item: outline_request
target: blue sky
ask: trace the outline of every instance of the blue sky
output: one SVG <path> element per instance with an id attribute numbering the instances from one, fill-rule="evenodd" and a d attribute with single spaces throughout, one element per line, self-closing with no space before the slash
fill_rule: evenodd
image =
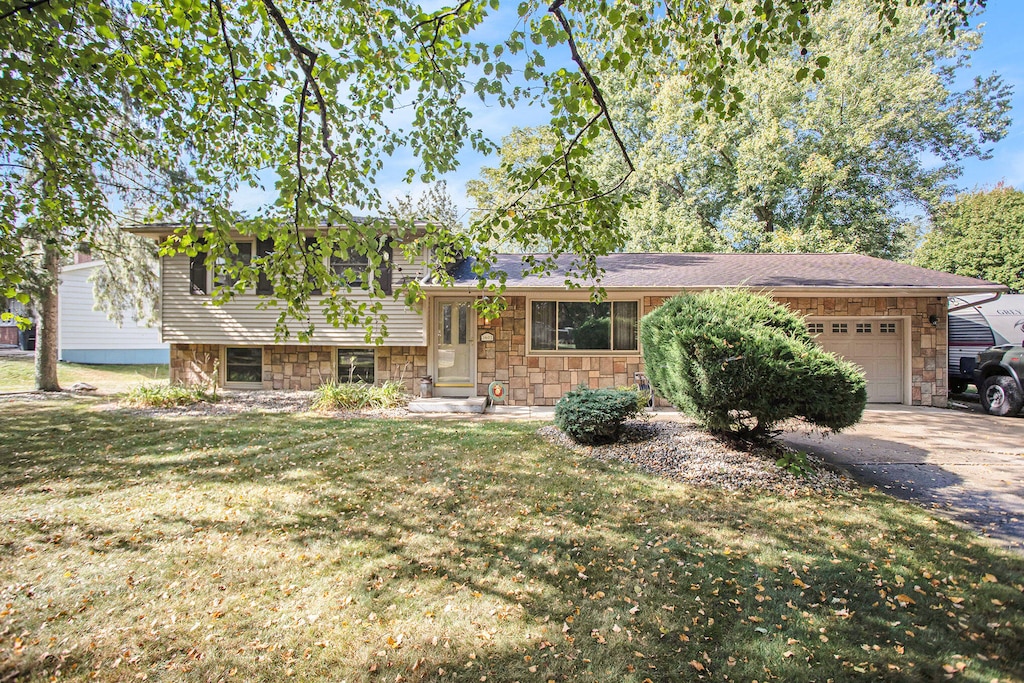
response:
<path id="1" fill-rule="evenodd" d="M 987 9 L 975 23 L 983 24 L 983 45 L 973 56 L 971 69 L 962 73 L 962 83 L 967 86 L 975 76 L 998 72 L 1014 89 L 1011 117 L 1015 120 L 1006 137 L 993 146 L 993 157 L 987 160 L 970 159 L 963 162 L 964 172 L 958 185 L 963 190 L 990 187 L 1001 181 L 1019 188 L 1024 188 L 1024 52 L 1020 30 L 1024 23 L 1024 3 L 1020 0 L 989 0 Z M 474 98 L 472 105 L 474 117 L 472 123 L 486 132 L 496 143 L 515 126 L 539 125 L 547 120 L 544 112 L 538 108 L 505 109 L 495 105 L 487 105 Z M 465 194 L 466 182 L 478 177 L 481 167 L 497 165 L 497 156 L 488 158 L 467 150 L 460 157 L 459 170 L 445 177 L 449 192 L 464 216 L 473 206 Z M 407 184 L 401 180 L 412 159 L 400 152 L 396 157 L 385 162 L 385 169 L 379 178 L 379 188 L 385 198 L 396 198 L 408 193 L 415 195 L 426 188 L 420 183 Z M 506 35 L 515 21 L 514 13 L 504 10 L 496 17 L 490 17 L 483 31 L 493 31 L 495 35 L 479 35 L 480 39 L 499 39 L 498 31 Z M 251 210 L 270 199 L 267 193 L 253 190 L 243 190 L 236 195 L 236 209 Z M 563 66 L 574 69 L 566 51 L 561 57 L 564 64 L 555 64 L 559 55 L 548 54 L 548 68 Z M 268 178 L 267 189 L 273 188 L 273 181 Z"/>
<path id="2" fill-rule="evenodd" d="M 1014 120 L 1008 135 L 994 146 L 993 157 L 987 161 L 969 160 L 964 164 L 964 173 L 960 184 L 966 190 L 993 185 L 1001 181 L 1018 188 L 1024 188 L 1024 47 L 1020 30 L 1024 22 L 1024 4 L 1019 0 L 989 0 L 988 6 L 980 20 L 985 24 L 982 30 L 984 39 L 982 46 L 972 57 L 972 74 L 986 74 L 996 71 L 1014 88 L 1013 107 L 1011 114 Z"/>

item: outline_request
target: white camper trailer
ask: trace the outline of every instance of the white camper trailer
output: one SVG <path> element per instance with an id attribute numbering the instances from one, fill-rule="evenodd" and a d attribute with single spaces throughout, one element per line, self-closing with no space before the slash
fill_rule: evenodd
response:
<path id="1" fill-rule="evenodd" d="M 992 346 L 1006 344 L 1021 345 L 1024 341 L 1024 294 L 1014 295 L 1004 295 L 994 300 L 989 296 L 949 297 L 948 353 L 950 389 L 951 393 L 962 393 L 973 380 L 970 374 L 961 370 L 961 359 L 967 358 L 973 361 L 978 353 Z"/>

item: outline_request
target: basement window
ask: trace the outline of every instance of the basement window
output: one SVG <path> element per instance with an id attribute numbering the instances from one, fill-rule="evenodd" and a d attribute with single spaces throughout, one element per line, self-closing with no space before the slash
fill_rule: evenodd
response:
<path id="1" fill-rule="evenodd" d="M 263 354 L 263 347 L 226 347 L 224 356 L 225 378 L 225 385 L 244 386 L 258 388 L 262 388 Z"/>
<path id="2" fill-rule="evenodd" d="M 341 383 L 363 382 L 369 384 L 373 384 L 375 380 L 375 349 L 355 348 L 337 348 L 337 380 Z"/>

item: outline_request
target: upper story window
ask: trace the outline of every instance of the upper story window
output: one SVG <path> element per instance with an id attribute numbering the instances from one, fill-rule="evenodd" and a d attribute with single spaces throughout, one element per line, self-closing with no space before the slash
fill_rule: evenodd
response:
<path id="1" fill-rule="evenodd" d="M 253 239 L 236 241 L 235 246 L 238 252 L 211 261 L 204 252 L 190 258 L 189 267 L 190 293 L 194 295 L 210 295 L 216 287 L 233 287 L 238 279 L 230 273 L 227 266 L 232 261 L 250 265 L 254 257 L 267 258 L 274 253 L 274 241 Z M 349 257 L 339 257 L 332 255 L 329 260 L 330 269 L 351 286 L 360 287 L 370 260 L 364 255 L 357 254 Z M 392 294 L 392 250 L 389 238 L 381 251 L 382 263 L 378 273 L 379 283 L 385 294 Z M 273 281 L 263 272 L 259 272 L 255 292 L 260 295 L 271 295 L 274 291 Z M 318 238 L 310 236 L 305 239 L 306 251 L 316 251 Z M 312 294 L 321 294 L 320 289 L 315 289 Z"/>
<path id="2" fill-rule="evenodd" d="M 213 287 L 232 287 L 238 282 L 238 278 L 230 273 L 227 268 L 230 262 L 238 263 L 248 265 L 251 263 L 253 254 L 253 242 L 237 242 L 235 245 L 238 251 L 236 254 L 231 253 L 224 257 L 217 258 L 214 263 L 213 274 Z"/>
<path id="3" fill-rule="evenodd" d="M 533 301 L 531 307 L 531 351 L 636 351 L 638 347 L 637 329 L 639 305 L 637 301 L 624 301 L 604 302 L 596 304 L 589 301 Z"/>

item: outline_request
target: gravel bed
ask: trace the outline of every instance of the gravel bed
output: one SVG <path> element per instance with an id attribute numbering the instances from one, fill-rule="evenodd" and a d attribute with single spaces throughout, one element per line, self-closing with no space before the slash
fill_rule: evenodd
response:
<path id="1" fill-rule="evenodd" d="M 626 421 L 623 425 L 620 440 L 613 444 L 598 446 L 584 446 L 574 441 L 555 426 L 544 426 L 537 431 L 544 439 L 579 453 L 608 461 L 622 461 L 633 464 L 642 470 L 680 482 L 697 486 L 719 488 L 732 491 L 767 491 L 781 494 L 796 495 L 810 492 L 825 493 L 853 488 L 852 481 L 827 467 L 819 458 L 807 457 L 814 472 L 806 477 L 799 477 L 777 466 L 778 453 L 765 448 L 755 448 L 749 451 L 740 450 L 726 441 L 701 430 L 694 423 Z"/>

